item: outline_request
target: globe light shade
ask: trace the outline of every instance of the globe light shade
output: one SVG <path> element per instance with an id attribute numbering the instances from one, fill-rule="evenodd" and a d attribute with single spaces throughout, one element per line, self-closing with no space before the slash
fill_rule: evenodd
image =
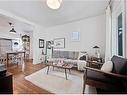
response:
<path id="1" fill-rule="evenodd" d="M 63 0 L 47 0 L 47 2 L 46 2 L 49 8 L 54 9 L 59 9 L 61 5 L 62 1 Z"/>

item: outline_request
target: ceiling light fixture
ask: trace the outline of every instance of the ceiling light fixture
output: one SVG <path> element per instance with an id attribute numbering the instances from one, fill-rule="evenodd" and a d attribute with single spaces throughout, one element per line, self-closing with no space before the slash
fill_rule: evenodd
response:
<path id="1" fill-rule="evenodd" d="M 14 27 L 10 21 L 9 24 L 12 28 L 9 32 L 12 33 L 16 33 L 15 29 L 14 28 Z"/>
<path id="2" fill-rule="evenodd" d="M 47 2 L 46 2 L 49 8 L 53 9 L 57 9 L 60 8 L 62 1 L 63 0 L 47 0 Z"/>

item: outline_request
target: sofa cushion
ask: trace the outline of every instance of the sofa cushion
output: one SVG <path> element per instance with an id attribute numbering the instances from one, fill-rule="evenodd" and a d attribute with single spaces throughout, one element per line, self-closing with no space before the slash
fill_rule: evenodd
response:
<path id="1" fill-rule="evenodd" d="M 127 75 L 127 63 L 125 64 L 124 65 L 122 71 L 121 69 L 121 74 Z"/>
<path id="2" fill-rule="evenodd" d="M 66 63 L 74 64 L 77 64 L 78 60 L 66 59 L 63 61 Z"/>
<path id="3" fill-rule="evenodd" d="M 127 75 L 127 59 L 121 57 L 115 56 L 113 56 L 111 60 L 113 63 L 113 68 L 112 72 L 116 73 L 125 74 Z"/>
<path id="4" fill-rule="evenodd" d="M 111 72 L 113 67 L 113 65 L 112 61 L 108 61 L 106 62 L 102 65 L 101 70 L 105 72 Z"/>
<path id="5" fill-rule="evenodd" d="M 61 58 L 72 59 L 77 60 L 78 58 L 79 52 L 71 51 L 63 51 L 55 50 L 54 49 L 52 58 Z"/>
<path id="6" fill-rule="evenodd" d="M 102 82 L 110 83 L 115 84 L 116 82 L 115 80 L 114 82 L 114 78 L 112 81 L 112 78 L 107 76 L 102 73 L 96 71 L 88 70 L 87 73 L 87 78 L 90 79 Z"/>
<path id="7" fill-rule="evenodd" d="M 53 55 L 52 58 L 60 58 L 59 55 L 60 57 L 59 51 L 53 51 Z"/>

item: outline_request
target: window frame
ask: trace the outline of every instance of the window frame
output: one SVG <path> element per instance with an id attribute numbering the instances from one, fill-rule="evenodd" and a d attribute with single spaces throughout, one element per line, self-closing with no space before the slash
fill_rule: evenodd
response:
<path id="1" fill-rule="evenodd" d="M 117 4 L 116 3 L 116 7 L 112 10 L 112 55 L 116 55 L 121 56 L 119 55 L 118 54 L 118 17 L 122 12 L 122 30 L 123 28 L 122 33 L 123 33 L 122 38 L 123 56 L 120 57 L 125 57 L 126 55 L 126 39 L 125 26 L 126 28 L 125 19 L 125 6 L 124 1 L 122 1 L 120 2 Z"/>

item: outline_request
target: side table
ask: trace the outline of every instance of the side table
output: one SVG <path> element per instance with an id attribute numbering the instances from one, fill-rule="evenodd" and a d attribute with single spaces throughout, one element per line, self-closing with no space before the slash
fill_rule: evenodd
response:
<path id="1" fill-rule="evenodd" d="M 104 59 L 100 57 L 101 58 L 98 58 L 93 56 L 89 59 L 92 61 L 93 61 L 102 62 L 100 63 L 104 62 Z"/>
<path id="2" fill-rule="evenodd" d="M 87 62 L 89 67 L 100 69 L 101 67 L 104 63 L 95 61 L 88 60 Z"/>
<path id="3" fill-rule="evenodd" d="M 13 94 L 13 81 L 12 74 L 8 72 L 5 73 L 7 74 L 0 76 L 0 94 Z"/>

